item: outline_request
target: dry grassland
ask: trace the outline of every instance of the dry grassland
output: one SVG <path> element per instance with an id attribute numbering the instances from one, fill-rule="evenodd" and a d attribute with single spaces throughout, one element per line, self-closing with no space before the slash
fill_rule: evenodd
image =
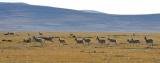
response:
<path id="1" fill-rule="evenodd" d="M 133 36 L 133 33 L 123 33 L 103 32 L 43 32 L 43 35 L 46 37 L 59 37 L 64 40 L 66 41 L 67 45 L 62 46 L 61 44 L 59 47 L 60 42 L 57 40 L 60 38 L 55 38 L 53 39 L 55 44 L 51 44 L 51 42 L 47 41 L 46 42 L 44 46 L 40 46 L 42 45 L 40 43 L 34 44 L 34 42 L 28 43 L 23 42 L 23 39 L 32 38 L 35 34 L 35 36 L 39 37 L 38 32 L 13 32 L 18 35 L 20 36 L 4 36 L 3 34 L 8 32 L 0 32 L 0 59 L 0 63 L 160 63 L 160 33 L 135 33 L 136 36 Z M 79 40 L 80 40 L 84 37 L 91 39 L 91 45 L 89 46 L 86 45 L 85 49 L 82 44 L 80 44 L 76 47 L 77 46 L 73 46 L 77 43 L 74 40 L 74 38 L 70 38 L 70 33 L 74 34 L 77 38 Z M 128 45 L 127 47 L 128 42 L 126 40 L 131 38 L 140 40 L 143 44 L 144 45 L 136 45 L 138 46 Z M 99 42 L 96 39 L 97 36 L 102 37 L 99 39 L 105 39 L 106 41 L 106 46 L 104 47 L 105 46 L 99 47 L 101 46 L 95 45 Z M 152 46 L 148 46 L 144 39 L 145 35 L 148 39 L 154 39 L 154 45 Z M 108 46 L 109 42 L 107 39 L 108 38 L 116 39 L 118 43 L 118 45 L 117 47 L 114 43 Z M 12 40 L 12 42 L 2 41 L 3 39 L 10 40 Z M 31 35 L 32 36 L 28 36 L 27 33 L 30 33 Z"/>

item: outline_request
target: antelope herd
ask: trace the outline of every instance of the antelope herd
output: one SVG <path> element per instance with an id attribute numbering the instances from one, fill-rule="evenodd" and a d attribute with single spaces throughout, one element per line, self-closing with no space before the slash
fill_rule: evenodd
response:
<path id="1" fill-rule="evenodd" d="M 39 32 L 40 37 L 33 36 L 32 38 L 33 40 L 35 45 L 37 43 L 35 42 L 40 42 L 41 44 L 42 47 L 43 45 L 45 42 L 45 41 L 49 41 L 53 43 L 52 44 L 54 43 L 53 38 L 55 37 L 43 37 L 43 33 Z M 81 40 L 78 40 L 76 36 L 70 33 L 70 39 L 71 37 L 74 38 L 75 42 L 75 45 L 73 46 L 77 45 L 76 48 L 78 45 L 79 44 L 83 44 L 85 48 L 86 43 L 87 45 L 88 43 L 88 47 L 92 42 L 91 39 L 82 38 Z M 136 45 L 139 44 L 140 46 L 140 44 L 144 45 L 139 41 L 141 40 L 135 40 L 132 38 L 133 39 L 128 40 L 130 39 L 125 40 L 129 43 L 126 45 L 130 45 L 130 47 L 133 43 L 133 47 L 136 43 Z M 98 41 L 97 44 L 99 44 L 100 48 L 103 44 L 105 47 L 106 43 L 106 40 L 104 39 L 100 39 L 97 35 L 96 40 Z M 147 39 L 145 36 L 144 39 L 148 45 L 149 46 L 153 46 L 153 39 Z M 115 43 L 118 47 L 117 40 L 116 39 L 112 39 L 108 38 L 107 41 L 108 39 L 109 43 L 108 45 L 111 45 L 111 43 Z M 61 40 L 60 37 L 58 37 L 59 39 L 57 40 L 61 43 L 59 44 L 62 44 L 63 46 L 68 44 L 66 42 L 65 40 Z M 14 36 L 14 33 L 10 32 L 4 34 L 2 35 L 10 36 Z M 27 42 L 28 43 L 32 42 L 31 39 L 31 38 L 28 38 L 26 41 L 24 38 L 23 42 Z M 7 40 L 3 39 L 2 41 L 10 41 L 12 40 Z M 32 36 L 29 34 L 28 32 L 28 36 Z M 135 34 L 134 35 L 135 37 Z"/>

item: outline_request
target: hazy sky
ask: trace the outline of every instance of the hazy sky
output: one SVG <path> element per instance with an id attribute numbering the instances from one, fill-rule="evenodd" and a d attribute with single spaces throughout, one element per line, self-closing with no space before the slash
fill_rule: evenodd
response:
<path id="1" fill-rule="evenodd" d="M 55 7 L 64 8 L 79 10 L 94 10 L 110 14 L 151 14 L 160 13 L 160 0 L 0 0 L 0 2 L 22 2 L 35 5 L 42 5 Z"/>

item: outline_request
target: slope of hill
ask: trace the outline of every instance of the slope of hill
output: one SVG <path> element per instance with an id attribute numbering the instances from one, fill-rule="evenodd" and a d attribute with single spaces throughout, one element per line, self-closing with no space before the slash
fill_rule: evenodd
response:
<path id="1" fill-rule="evenodd" d="M 82 10 L 80 11 L 91 13 L 104 13 L 102 12 L 92 10 Z"/>
<path id="2" fill-rule="evenodd" d="M 144 15 L 114 15 L 99 13 L 94 13 L 79 11 L 75 10 L 58 8 L 43 6 L 39 6 L 26 4 L 8 3 L 0 3 L 0 31 L 62 31 L 83 32 L 160 32 L 160 24 L 159 26 L 160 20 L 160 14 Z"/>

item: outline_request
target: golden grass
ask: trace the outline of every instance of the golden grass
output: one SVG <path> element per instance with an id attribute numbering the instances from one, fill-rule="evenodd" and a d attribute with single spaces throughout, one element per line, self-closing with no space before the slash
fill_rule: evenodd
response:
<path id="1" fill-rule="evenodd" d="M 13 42 L 4 42 L 0 41 L 0 63 L 159 63 L 160 61 L 160 37 L 160 33 L 136 33 L 135 32 L 136 36 L 133 36 L 133 33 L 121 33 L 115 32 L 117 33 L 109 32 L 43 32 L 43 35 L 46 37 L 61 37 L 61 39 L 66 40 L 67 45 L 62 46 L 62 45 L 59 46 L 60 42 L 59 44 L 58 38 L 54 38 L 54 43 L 56 44 L 51 44 L 51 42 L 47 41 L 46 42 L 44 47 L 40 46 L 42 44 L 38 43 L 35 45 L 33 42 L 29 43 L 24 43 L 23 40 L 28 38 L 30 37 L 26 34 L 29 33 L 31 34 L 30 38 L 35 35 L 35 36 L 39 36 L 38 33 L 39 32 L 16 32 L 14 33 L 20 36 L 4 36 L 3 34 L 8 32 L 0 32 L 0 40 L 6 39 L 7 40 L 13 40 Z M 82 39 L 82 37 L 94 37 L 89 39 L 93 40 L 92 41 L 90 46 L 86 46 L 85 49 L 82 44 L 79 44 L 76 49 L 74 38 L 70 38 L 70 33 L 74 34 L 76 37 L 80 37 L 76 39 Z M 113 42 L 113 44 L 100 47 L 101 46 L 96 45 L 98 41 L 96 39 L 97 36 L 102 37 L 101 39 L 105 39 L 107 41 L 106 44 L 107 44 L 110 42 L 106 39 L 109 38 L 117 39 L 118 45 L 117 47 Z M 127 46 L 128 42 L 126 40 L 131 38 L 140 40 L 143 44 L 144 45 L 136 46 Z M 147 45 L 144 39 L 145 36 L 147 36 L 147 38 L 154 39 L 154 46 L 147 46 Z"/>

